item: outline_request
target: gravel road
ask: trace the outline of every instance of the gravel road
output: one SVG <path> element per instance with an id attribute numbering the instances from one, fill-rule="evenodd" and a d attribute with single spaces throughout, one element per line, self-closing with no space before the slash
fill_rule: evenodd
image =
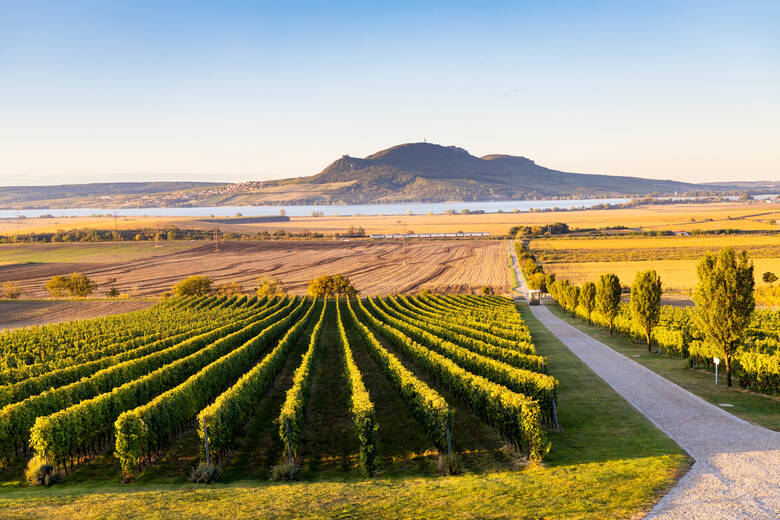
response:
<path id="1" fill-rule="evenodd" d="M 537 318 L 595 372 L 658 427 L 673 439 L 695 459 L 695 465 L 680 481 L 652 510 L 646 518 L 659 519 L 780 519 L 780 434 L 744 421 L 703 400 L 559 319 L 543 306 L 532 306 L 532 311 Z M 526 290 L 522 275 L 518 272 L 521 292 Z M 512 252 L 515 269 L 517 263 Z"/>

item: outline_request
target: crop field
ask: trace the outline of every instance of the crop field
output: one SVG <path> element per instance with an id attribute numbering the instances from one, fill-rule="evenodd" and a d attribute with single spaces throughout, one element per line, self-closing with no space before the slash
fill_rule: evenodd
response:
<path id="1" fill-rule="evenodd" d="M 765 271 L 780 272 L 780 235 L 742 235 L 692 236 L 562 238 L 537 239 L 530 242 L 529 247 L 544 266 L 545 271 L 578 284 L 587 281 L 593 281 L 607 271 L 617 275 L 624 284 L 630 285 L 637 272 L 654 268 L 662 279 L 664 291 L 682 293 L 691 291 L 696 283 L 696 264 L 703 255 L 716 252 L 728 246 L 747 251 L 755 266 L 755 281 L 758 288 L 767 284 L 760 278 Z"/>
<path id="2" fill-rule="evenodd" d="M 45 511 L 66 518 L 128 518 L 167 503 L 165 517 L 221 517 L 229 509 L 239 516 L 325 517 L 348 505 L 379 518 L 395 513 L 401 488 L 409 507 L 453 515 L 446 506 L 457 496 L 466 509 L 492 517 L 587 517 L 622 518 L 647 509 L 688 465 L 680 450 L 592 374 L 530 316 L 519 313 L 512 301 L 501 297 L 424 295 L 342 300 L 316 300 L 294 297 L 213 296 L 165 302 L 133 313 L 7 332 L 1 335 L 2 357 L 0 396 L 1 504 L 8 518 L 30 518 Z M 63 477 L 53 494 L 23 490 L 23 467 L 33 454 L 52 462 Z M 187 482 L 197 465 L 219 465 L 222 483 L 193 502 L 192 495 L 207 491 Z M 292 460 L 301 483 L 268 485 L 270 475 L 290 476 Z M 175 495 L 136 509 L 135 498 L 176 490 Z M 615 445 L 603 431 L 618 426 L 630 442 Z M 507 486 L 520 492 L 524 498 L 506 497 Z M 549 496 L 562 496 L 567 505 L 549 503 Z M 253 499 L 242 495 L 242 489 L 259 489 Z M 596 413 L 610 401 L 610 414 Z M 454 477 L 439 477 L 450 472 L 464 473 Z"/>
<path id="3" fill-rule="evenodd" d="M 424 241 L 385 241 L 285 240 L 281 241 L 256 241 L 220 242 L 217 251 L 213 243 L 193 242 L 172 242 L 156 248 L 153 243 L 91 243 L 0 245 L 0 272 L 0 281 L 18 281 L 26 298 L 48 296 L 44 286 L 51 276 L 79 271 L 97 282 L 99 294 L 111 287 L 131 296 L 157 295 L 168 290 L 175 282 L 189 275 L 206 275 L 217 283 L 236 282 L 251 291 L 260 275 L 278 277 L 291 294 L 305 294 L 308 280 L 319 275 L 337 273 L 348 276 L 361 292 L 369 294 L 389 294 L 430 288 L 467 292 L 477 291 L 484 285 L 492 286 L 497 292 L 506 292 L 512 283 L 506 256 L 507 244 L 498 240 Z"/>

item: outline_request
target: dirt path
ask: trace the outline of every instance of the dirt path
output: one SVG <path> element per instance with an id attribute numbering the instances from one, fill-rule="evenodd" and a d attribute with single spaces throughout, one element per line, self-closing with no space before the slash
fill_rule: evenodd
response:
<path id="1" fill-rule="evenodd" d="M 771 519 L 780 518 L 780 434 L 748 423 L 701 399 L 575 328 L 556 317 L 545 306 L 531 306 L 533 314 L 589 367 L 660 429 L 664 431 L 696 460 L 692 470 L 656 506 L 646 517 L 656 519 Z"/>

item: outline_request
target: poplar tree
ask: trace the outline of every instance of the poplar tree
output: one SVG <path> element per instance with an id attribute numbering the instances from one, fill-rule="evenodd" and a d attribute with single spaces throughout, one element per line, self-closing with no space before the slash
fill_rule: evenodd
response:
<path id="1" fill-rule="evenodd" d="M 705 339 L 711 346 L 714 354 L 723 358 L 726 367 L 727 385 L 732 387 L 731 366 L 732 360 L 741 347 L 745 332 L 755 308 L 753 265 L 748 259 L 747 252 L 743 250 L 738 256 L 731 247 L 722 250 L 718 255 L 708 254 L 697 264 L 698 285 L 693 296 L 695 306 L 694 319 Z"/>
<path id="2" fill-rule="evenodd" d="M 579 303 L 585 310 L 587 314 L 588 324 L 592 325 L 591 315 L 596 305 L 596 285 L 592 282 L 585 282 L 582 286 L 579 297 Z"/>
<path id="3" fill-rule="evenodd" d="M 622 291 L 620 282 L 617 276 L 611 273 L 601 275 L 596 285 L 596 304 L 598 311 L 607 317 L 609 324 L 610 334 L 613 334 L 614 319 L 618 314 Z"/>
<path id="4" fill-rule="evenodd" d="M 661 296 L 662 290 L 661 285 L 661 281 L 654 269 L 637 273 L 631 290 L 630 303 L 631 314 L 634 322 L 644 333 L 649 351 L 651 350 L 651 334 L 652 330 L 658 323 L 660 318 Z"/>

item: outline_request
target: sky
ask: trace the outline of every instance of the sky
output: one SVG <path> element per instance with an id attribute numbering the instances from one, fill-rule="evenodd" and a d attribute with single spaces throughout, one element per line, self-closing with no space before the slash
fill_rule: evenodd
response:
<path id="1" fill-rule="evenodd" d="M 537 2 L 383 2 L 119 1 L 0 1 L 0 185 L 18 185 L 157 180 L 244 181 L 313 175 L 344 154 L 361 157 L 400 143 L 424 141 L 459 146 L 478 156 L 494 153 L 522 155 L 548 167 L 565 171 L 627 175 L 694 182 L 780 179 L 780 2 L 553 1 Z"/>

